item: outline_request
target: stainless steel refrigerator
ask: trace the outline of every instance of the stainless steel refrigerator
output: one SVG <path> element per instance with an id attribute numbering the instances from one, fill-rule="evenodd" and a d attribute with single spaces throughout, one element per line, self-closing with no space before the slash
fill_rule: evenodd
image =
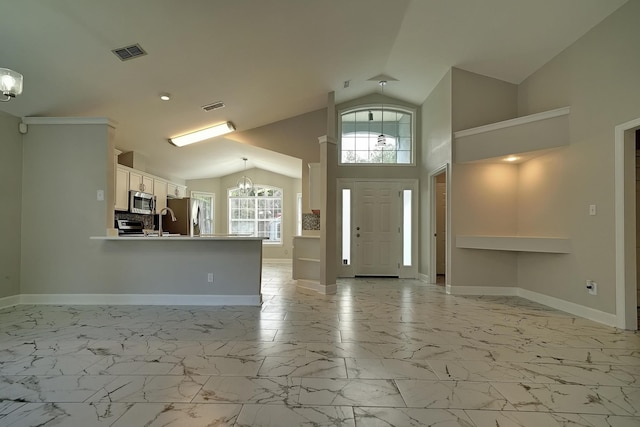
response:
<path id="1" fill-rule="evenodd" d="M 184 198 L 180 199 L 167 199 L 167 206 L 172 209 L 176 217 L 177 221 L 171 221 L 170 215 L 168 214 L 163 217 L 163 230 L 172 233 L 177 233 L 183 235 L 196 236 L 200 235 L 199 219 L 200 215 L 199 201 L 191 198 Z"/>

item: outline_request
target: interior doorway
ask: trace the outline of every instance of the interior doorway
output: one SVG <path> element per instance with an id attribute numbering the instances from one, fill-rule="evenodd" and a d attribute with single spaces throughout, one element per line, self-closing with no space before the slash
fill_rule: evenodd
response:
<path id="1" fill-rule="evenodd" d="M 447 203 L 447 193 L 446 189 L 447 183 L 446 171 L 435 176 L 436 183 L 435 188 L 435 207 L 436 213 L 435 217 L 436 221 L 435 233 L 436 243 L 436 283 L 440 285 L 444 285 L 446 281 L 446 233 L 447 225 L 446 221 Z"/>
<path id="2" fill-rule="evenodd" d="M 617 327 L 629 330 L 638 330 L 638 303 L 640 295 L 638 281 L 638 272 L 640 268 L 638 258 L 639 253 L 637 232 L 640 227 L 639 211 L 637 207 L 638 197 L 638 181 L 636 176 L 638 167 L 637 153 L 638 141 L 638 133 L 640 129 L 640 118 L 618 125 L 615 129 L 615 231 L 616 282 L 616 313 Z"/>
<path id="3" fill-rule="evenodd" d="M 635 206 L 636 228 L 636 299 L 638 323 L 640 325 L 640 274 L 637 273 L 640 271 L 640 209 L 638 208 L 640 205 L 640 129 L 636 129 L 635 134 L 635 185 L 636 201 Z"/>
<path id="4" fill-rule="evenodd" d="M 447 174 L 446 169 L 442 170 L 433 177 L 432 187 L 434 190 L 432 199 L 435 209 L 434 216 L 435 220 L 433 237 L 435 241 L 435 283 L 444 286 L 446 282 L 446 273 L 447 269 L 446 260 L 447 247 L 446 243 L 447 229 Z"/>

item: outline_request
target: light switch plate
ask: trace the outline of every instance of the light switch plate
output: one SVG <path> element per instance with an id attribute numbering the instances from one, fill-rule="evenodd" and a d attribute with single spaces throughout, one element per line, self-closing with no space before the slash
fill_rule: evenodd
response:
<path id="1" fill-rule="evenodd" d="M 597 208 L 595 204 L 591 204 L 590 206 L 589 204 L 589 215 L 594 216 L 597 214 Z"/>
<path id="2" fill-rule="evenodd" d="M 100 201 L 104 201 L 104 190 L 97 190 L 97 200 Z"/>

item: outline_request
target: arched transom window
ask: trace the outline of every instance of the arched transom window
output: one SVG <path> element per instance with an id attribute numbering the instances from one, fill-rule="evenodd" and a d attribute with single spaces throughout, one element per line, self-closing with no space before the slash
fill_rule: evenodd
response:
<path id="1" fill-rule="evenodd" d="M 413 113 L 393 107 L 381 106 L 376 106 L 347 111 L 341 114 L 341 140 L 340 163 L 345 164 L 413 164 Z"/>

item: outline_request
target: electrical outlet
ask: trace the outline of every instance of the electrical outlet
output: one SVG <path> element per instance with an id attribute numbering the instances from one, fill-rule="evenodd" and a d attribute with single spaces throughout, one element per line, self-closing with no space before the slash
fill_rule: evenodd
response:
<path id="1" fill-rule="evenodd" d="M 590 295 L 597 295 L 597 284 L 595 281 L 591 280 L 586 280 L 586 287 Z"/>
<path id="2" fill-rule="evenodd" d="M 208 273 L 207 277 L 208 283 L 212 283 L 214 282 L 214 278 L 213 273 Z"/>

